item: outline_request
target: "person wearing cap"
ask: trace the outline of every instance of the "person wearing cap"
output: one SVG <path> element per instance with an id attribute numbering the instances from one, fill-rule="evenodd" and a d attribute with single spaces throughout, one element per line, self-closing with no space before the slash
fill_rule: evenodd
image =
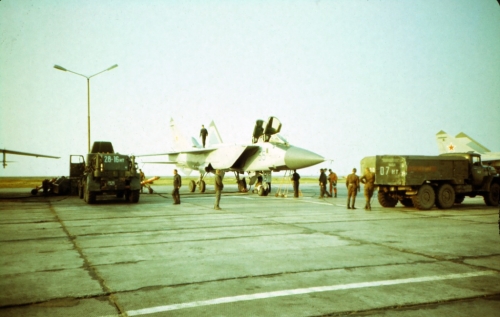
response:
<path id="1" fill-rule="evenodd" d="M 346 181 L 346 186 L 348 190 L 347 207 L 347 209 L 356 209 L 355 207 L 355 203 L 357 192 L 361 191 L 360 190 L 359 182 L 359 178 L 356 174 L 356 168 L 353 168 L 352 173 L 347 176 Z M 352 205 L 351 207 L 350 203 L 352 197 Z"/>

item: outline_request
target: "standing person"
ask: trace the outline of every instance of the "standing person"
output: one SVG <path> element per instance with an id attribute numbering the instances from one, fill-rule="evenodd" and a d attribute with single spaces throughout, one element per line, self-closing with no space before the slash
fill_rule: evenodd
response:
<path id="1" fill-rule="evenodd" d="M 331 196 L 326 189 L 327 178 L 324 169 L 320 169 L 319 185 L 320 187 L 320 198 L 324 198 L 325 193 L 328 197 L 332 197 Z"/>
<path id="2" fill-rule="evenodd" d="M 180 204 L 180 197 L 179 190 L 182 185 L 182 182 L 181 177 L 178 173 L 177 169 L 174 169 L 173 174 L 174 172 L 173 184 L 174 190 L 173 188 L 172 196 L 174 200 L 174 203 L 172 204 Z"/>
<path id="3" fill-rule="evenodd" d="M 337 182 L 338 178 L 336 174 L 330 168 L 329 170 L 329 178 L 328 176 L 329 183 L 329 187 L 330 195 L 332 195 L 332 188 L 336 196 L 333 197 L 337 198 Z"/>
<path id="4" fill-rule="evenodd" d="M 359 178 L 356 174 L 356 168 L 353 168 L 352 173 L 347 176 L 346 182 L 346 186 L 348 190 L 347 209 L 356 209 L 355 207 L 355 203 L 357 192 L 361 191 L 360 190 L 359 182 Z M 352 196 L 352 207 L 350 206 L 350 202 Z"/>
<path id="5" fill-rule="evenodd" d="M 371 210 L 371 200 L 374 190 L 375 174 L 371 172 L 369 168 L 367 167 L 364 174 L 360 179 L 361 183 L 365 184 L 364 185 L 364 194 L 366 202 L 365 205 L 365 209 L 367 210 Z"/>
<path id="6" fill-rule="evenodd" d="M 200 131 L 200 136 L 202 140 L 203 148 L 205 148 L 206 138 L 208 135 L 208 133 L 207 128 L 206 130 L 203 124 L 202 127 Z"/>
<path id="7" fill-rule="evenodd" d="M 143 192 L 144 185 L 142 183 L 145 179 L 145 175 L 143 171 L 141 170 L 143 169 L 139 169 L 140 175 L 141 188 L 140 190 L 142 194 Z"/>
<path id="8" fill-rule="evenodd" d="M 294 197 L 297 198 L 299 197 L 299 185 L 300 175 L 294 169 L 294 173 L 292 175 L 293 186 L 294 192 Z"/>
<path id="9" fill-rule="evenodd" d="M 221 210 L 219 204 L 221 196 L 221 192 L 222 192 L 224 186 L 222 180 L 222 178 L 220 174 L 220 170 L 218 169 L 216 170 L 215 179 L 215 200 L 214 209 L 219 210 Z"/>

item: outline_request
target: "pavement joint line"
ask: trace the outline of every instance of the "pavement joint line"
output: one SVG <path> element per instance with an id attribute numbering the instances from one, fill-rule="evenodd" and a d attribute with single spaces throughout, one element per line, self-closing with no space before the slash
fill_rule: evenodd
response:
<path id="1" fill-rule="evenodd" d="M 83 267 L 88 273 L 91 278 L 95 278 L 101 287 L 103 291 L 103 295 L 108 297 L 108 300 L 120 313 L 124 311 L 120 306 L 116 299 L 111 290 L 106 284 L 104 279 L 98 274 L 97 270 L 93 267 L 84 254 L 82 250 L 76 241 L 76 237 L 70 233 L 66 226 L 54 208 L 53 204 L 49 204 L 49 209 L 53 214 L 57 220 L 60 224 L 62 229 L 65 233 L 72 244 L 82 259 L 84 263 Z"/>
<path id="2" fill-rule="evenodd" d="M 438 281 L 454 279 L 459 279 L 499 274 L 497 271 L 487 270 L 483 271 L 429 276 L 410 278 L 364 282 L 323 286 L 284 290 L 251 294 L 234 296 L 217 298 L 206 300 L 152 307 L 135 310 L 126 311 L 126 316 L 138 316 L 170 311 L 214 305 L 239 302 L 288 296 L 301 295 L 315 293 L 344 290 L 395 285 Z"/>

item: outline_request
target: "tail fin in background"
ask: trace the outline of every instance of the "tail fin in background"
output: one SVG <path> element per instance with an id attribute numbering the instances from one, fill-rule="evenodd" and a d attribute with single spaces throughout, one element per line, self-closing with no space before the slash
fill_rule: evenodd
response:
<path id="1" fill-rule="evenodd" d="M 208 129 L 208 135 L 207 146 L 209 147 L 214 145 L 223 143 L 222 139 L 216 126 L 213 120 L 211 122 Z"/>
<path id="2" fill-rule="evenodd" d="M 175 151 L 179 151 L 189 149 L 193 146 L 188 141 L 182 134 L 175 124 L 173 118 L 171 118 L 170 123 L 171 132 L 172 138 L 173 150 Z"/>
<path id="3" fill-rule="evenodd" d="M 465 134 L 466 133 L 461 132 L 454 137 L 452 137 L 442 130 L 436 134 L 436 139 L 439 151 L 439 153 L 462 152 L 467 152 L 472 151 L 481 154 L 485 154 L 491 151 L 485 147 Z"/>
<path id="4" fill-rule="evenodd" d="M 478 153 L 483 154 L 490 152 L 490 150 L 464 133 L 462 132 L 461 132 L 455 136 L 457 140 L 459 140 L 464 146 L 468 148 L 467 152 L 468 151 L 474 151 Z"/>
<path id="5" fill-rule="evenodd" d="M 436 140 L 438 147 L 439 152 L 440 154 L 452 152 L 455 152 L 456 143 L 454 138 L 447 134 L 445 131 L 441 130 L 436 135 Z"/>

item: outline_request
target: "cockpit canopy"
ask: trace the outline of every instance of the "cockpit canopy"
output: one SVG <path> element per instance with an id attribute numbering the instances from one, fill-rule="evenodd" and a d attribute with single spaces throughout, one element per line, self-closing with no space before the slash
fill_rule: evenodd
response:
<path id="1" fill-rule="evenodd" d="M 254 128 L 252 139 L 252 143 L 256 143 L 262 135 L 264 142 L 269 142 L 272 136 L 280 132 L 282 125 L 278 118 L 271 116 L 268 120 L 266 124 L 263 120 L 256 120 L 256 124 Z"/>

